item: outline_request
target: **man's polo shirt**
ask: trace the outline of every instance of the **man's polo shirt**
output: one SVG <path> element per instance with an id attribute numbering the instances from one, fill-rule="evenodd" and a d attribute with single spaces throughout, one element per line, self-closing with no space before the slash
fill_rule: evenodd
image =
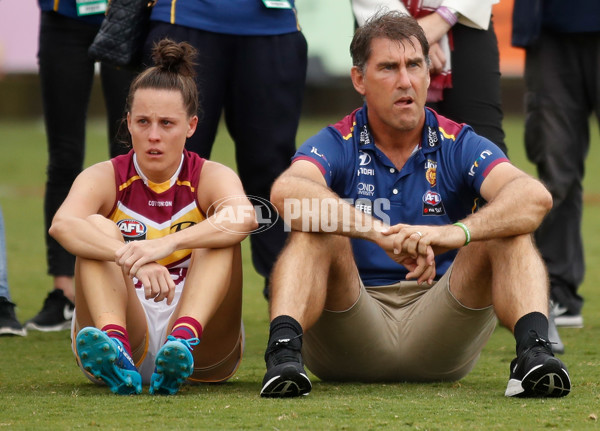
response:
<path id="1" fill-rule="evenodd" d="M 330 188 L 341 197 L 346 199 L 360 210 L 392 225 L 399 223 L 423 225 L 442 225 L 451 224 L 474 212 L 483 202 L 479 193 L 482 182 L 493 167 L 502 162 L 508 162 L 506 155 L 490 141 L 476 134 L 469 125 L 455 123 L 427 108 L 425 112 L 426 118 L 420 145 L 399 171 L 383 152 L 377 147 L 367 122 L 367 107 L 363 106 L 337 123 L 323 129 L 304 143 L 298 150 L 292 160 L 309 160 L 319 168 Z M 405 279 L 408 270 L 396 263 L 377 245 L 367 240 L 351 239 L 355 258 L 364 285 L 372 286 L 391 284 Z M 448 269 L 456 254 L 455 250 L 436 256 L 436 266 L 438 279 Z"/>

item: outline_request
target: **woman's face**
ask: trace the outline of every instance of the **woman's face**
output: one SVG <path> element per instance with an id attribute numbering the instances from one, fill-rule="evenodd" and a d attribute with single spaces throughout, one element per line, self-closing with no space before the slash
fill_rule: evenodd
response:
<path id="1" fill-rule="evenodd" d="M 152 182 L 161 183 L 168 180 L 175 172 L 179 166 L 186 139 L 192 136 L 196 128 L 198 120 L 197 116 L 188 117 L 181 93 L 175 90 L 149 89 L 140 89 L 135 91 L 130 111 L 127 116 L 128 128 L 131 135 L 133 148 L 137 156 L 138 163 L 143 172 Z"/>

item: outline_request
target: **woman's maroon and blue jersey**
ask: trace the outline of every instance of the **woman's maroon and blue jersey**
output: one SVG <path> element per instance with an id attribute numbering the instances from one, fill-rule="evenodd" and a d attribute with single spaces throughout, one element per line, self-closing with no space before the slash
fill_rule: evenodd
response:
<path id="1" fill-rule="evenodd" d="M 145 176 L 137 164 L 135 153 L 132 149 L 128 154 L 122 155 L 111 159 L 115 171 L 116 199 L 108 218 L 116 223 L 122 233 L 125 242 L 160 238 L 202 222 L 206 218 L 200 207 L 197 196 L 200 176 L 205 160 L 195 153 L 184 150 L 179 168 L 171 178 L 163 183 L 154 183 Z M 192 251 L 188 249 L 176 251 L 157 262 L 176 274 L 179 269 L 188 267 Z"/>
<path id="2" fill-rule="evenodd" d="M 474 212 L 483 202 L 479 193 L 482 182 L 493 167 L 502 162 L 508 162 L 506 155 L 492 142 L 476 134 L 469 125 L 456 123 L 427 108 L 421 143 L 399 171 L 383 152 L 376 146 L 367 121 L 367 107 L 363 106 L 337 123 L 323 129 L 304 143 L 295 154 L 292 161 L 309 160 L 319 167 L 329 187 L 341 197 L 350 201 L 360 210 L 392 225 L 399 223 L 422 225 L 442 225 L 451 224 Z M 364 284 L 370 286 L 391 284 L 405 279 L 408 270 L 394 262 L 378 245 L 365 240 L 351 239 L 357 265 Z M 456 255 L 455 250 L 436 257 L 437 278 L 441 277 L 449 267 Z"/>

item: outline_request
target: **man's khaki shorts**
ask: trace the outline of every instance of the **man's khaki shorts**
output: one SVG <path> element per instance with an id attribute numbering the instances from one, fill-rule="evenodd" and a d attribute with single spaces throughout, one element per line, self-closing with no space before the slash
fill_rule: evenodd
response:
<path id="1" fill-rule="evenodd" d="M 464 377 L 474 366 L 481 351 L 495 328 L 496 319 L 492 306 L 482 309 L 469 309 L 460 304 L 449 291 L 450 268 L 434 286 L 418 286 L 416 282 L 406 281 L 386 286 L 366 287 L 362 285 L 359 299 L 349 310 L 341 312 L 325 311 L 315 325 L 304 335 L 303 357 L 307 368 L 322 380 L 371 382 L 380 381 L 453 381 Z"/>

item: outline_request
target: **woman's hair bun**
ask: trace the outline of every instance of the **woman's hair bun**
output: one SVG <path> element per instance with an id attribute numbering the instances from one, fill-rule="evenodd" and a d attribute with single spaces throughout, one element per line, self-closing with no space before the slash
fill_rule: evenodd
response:
<path id="1" fill-rule="evenodd" d="M 167 38 L 165 38 L 154 44 L 152 52 L 152 59 L 156 67 L 162 70 L 187 76 L 194 76 L 195 72 L 194 68 L 197 51 L 193 46 L 186 42 L 175 42 Z"/>

